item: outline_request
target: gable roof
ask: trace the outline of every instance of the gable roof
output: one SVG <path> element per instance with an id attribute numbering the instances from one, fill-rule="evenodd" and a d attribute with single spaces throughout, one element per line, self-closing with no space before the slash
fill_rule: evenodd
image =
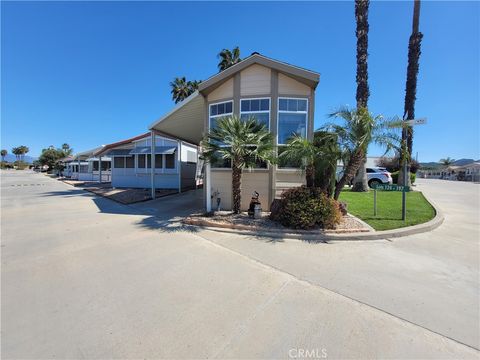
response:
<path id="1" fill-rule="evenodd" d="M 198 89 L 199 93 L 207 94 L 219 85 L 228 79 L 236 73 L 254 64 L 262 65 L 269 68 L 274 69 L 291 77 L 315 89 L 319 82 L 320 77 L 319 73 L 296 66 L 270 58 L 257 53 L 252 54 L 238 63 L 212 76 L 199 84 Z"/>
<path id="2" fill-rule="evenodd" d="M 97 156 L 107 152 L 109 150 L 116 147 L 133 142 L 134 141 L 142 139 L 150 136 L 150 132 L 148 132 L 131 138 L 108 144 L 99 149 L 92 155 Z"/>

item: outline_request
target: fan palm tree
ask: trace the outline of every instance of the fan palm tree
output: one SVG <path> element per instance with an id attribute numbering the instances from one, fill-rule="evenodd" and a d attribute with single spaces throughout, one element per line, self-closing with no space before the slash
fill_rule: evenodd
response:
<path id="1" fill-rule="evenodd" d="M 334 198 L 337 200 L 345 184 L 349 183 L 362 164 L 364 158 L 368 147 L 371 142 L 375 143 L 386 148 L 385 154 L 394 149 L 398 150 L 400 146 L 400 139 L 392 129 L 392 125 L 397 124 L 399 121 L 385 120 L 381 115 L 375 116 L 368 112 L 367 108 L 351 109 L 344 107 L 329 115 L 332 118 L 339 118 L 343 120 L 343 124 L 341 125 L 331 123 L 324 125 L 323 129 L 333 133 L 337 136 L 340 149 L 348 161 L 346 162 L 343 174 L 337 184 L 335 189 Z"/>
<path id="2" fill-rule="evenodd" d="M 315 160 L 315 169 L 314 186 L 321 189 L 328 197 L 333 197 L 335 187 L 337 164 L 338 160 L 342 158 L 342 153 L 338 145 L 336 134 L 317 130 L 314 134 L 313 144 L 322 150 L 322 155 Z"/>
<path id="3" fill-rule="evenodd" d="M 2 160 L 2 162 L 5 162 L 5 158 L 8 153 L 9 152 L 5 149 L 2 149 L 0 152 Z"/>
<path id="4" fill-rule="evenodd" d="M 452 166 L 455 161 L 456 160 L 449 157 L 441 159 L 440 158 L 440 162 L 443 166 L 447 167 Z"/>
<path id="5" fill-rule="evenodd" d="M 307 187 L 314 187 L 315 171 L 315 162 L 322 154 L 322 150 L 311 141 L 299 135 L 295 134 L 287 141 L 287 145 L 279 156 L 279 159 L 283 159 L 289 162 L 298 163 L 300 167 L 305 173 Z"/>
<path id="6" fill-rule="evenodd" d="M 355 7 L 356 30 L 357 44 L 357 52 L 356 57 L 357 65 L 356 80 L 357 86 L 356 93 L 357 109 L 368 107 L 369 90 L 368 81 L 368 39 L 369 25 L 368 21 L 369 5 L 369 0 L 355 0 Z M 354 183 L 352 191 L 368 191 L 368 186 L 366 170 L 366 151 Z"/>
<path id="7" fill-rule="evenodd" d="M 241 181 L 243 169 L 255 166 L 258 161 L 265 161 L 272 164 L 275 160 L 273 140 L 273 136 L 264 125 L 259 123 L 252 117 L 242 121 L 238 116 L 233 115 L 218 119 L 216 127 L 210 130 L 201 143 L 202 150 L 201 158 L 208 162 L 214 162 L 219 159 L 230 160 L 232 165 L 232 181 L 233 213 L 240 213 L 241 197 Z"/>
<path id="8" fill-rule="evenodd" d="M 187 81 L 185 77 L 177 77 L 171 82 L 170 82 L 172 98 L 176 103 L 180 102 L 184 100 L 198 89 L 198 85 L 202 82 L 197 80 L 191 81 Z"/>
<path id="9" fill-rule="evenodd" d="M 218 59 L 219 57 L 220 61 L 218 65 L 219 71 L 220 72 L 240 62 L 241 61 L 240 54 L 240 50 L 238 46 L 237 46 L 230 51 L 229 49 L 223 49 L 218 55 Z"/>

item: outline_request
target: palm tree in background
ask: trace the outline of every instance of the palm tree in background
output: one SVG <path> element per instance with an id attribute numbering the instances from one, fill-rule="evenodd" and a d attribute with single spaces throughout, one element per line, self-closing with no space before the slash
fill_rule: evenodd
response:
<path id="1" fill-rule="evenodd" d="M 241 61 L 240 54 L 240 50 L 238 46 L 237 46 L 230 51 L 229 49 L 223 49 L 218 55 L 218 59 L 219 57 L 220 61 L 218 65 L 219 72 L 220 72 L 240 62 Z"/>
<path id="2" fill-rule="evenodd" d="M 5 162 L 5 158 L 8 153 L 9 152 L 5 149 L 3 149 L 0 151 L 1 159 L 2 157 L 2 162 Z"/>
<path id="3" fill-rule="evenodd" d="M 337 200 L 344 186 L 351 181 L 362 164 L 369 145 L 372 142 L 385 148 L 386 153 L 393 149 L 398 150 L 400 146 L 400 139 L 392 129 L 392 125 L 397 124 L 398 120 L 385 120 L 381 115 L 375 116 L 363 107 L 359 109 L 351 109 L 344 107 L 329 115 L 332 118 L 338 118 L 343 120 L 343 124 L 340 125 L 331 123 L 323 126 L 322 129 L 336 135 L 342 156 L 345 160 L 343 173 L 335 188 L 334 199 Z"/>
<path id="4" fill-rule="evenodd" d="M 210 163 L 218 161 L 219 159 L 231 161 L 232 175 L 232 192 L 233 204 L 232 209 L 235 214 L 240 213 L 241 199 L 241 182 L 243 169 L 255 167 L 258 161 L 264 161 L 268 163 L 275 163 L 275 156 L 272 133 L 262 124 L 258 123 L 256 119 L 252 117 L 242 121 L 237 115 L 232 116 L 224 117 L 217 120 L 217 124 L 204 138 L 201 143 L 202 151 L 201 158 Z"/>
<path id="5" fill-rule="evenodd" d="M 185 77 L 177 77 L 171 82 L 170 82 L 172 98 L 176 103 L 180 102 L 184 100 L 198 89 L 198 85 L 202 82 L 197 80 L 191 81 L 187 81 Z"/>
<path id="6" fill-rule="evenodd" d="M 24 156 L 29 152 L 29 148 L 26 146 L 22 145 L 21 147 L 20 145 L 20 151 L 21 161 L 24 161 Z"/>
<path id="7" fill-rule="evenodd" d="M 61 147 L 66 157 L 67 156 L 68 156 L 72 154 L 73 150 L 68 143 L 63 143 Z"/>
<path id="8" fill-rule="evenodd" d="M 440 158 L 440 162 L 443 166 L 448 167 L 454 164 L 455 161 L 456 160 L 449 157 L 441 159 Z"/>
<path id="9" fill-rule="evenodd" d="M 415 118 L 415 108 L 417 81 L 417 78 L 419 70 L 419 59 L 421 52 L 421 43 L 423 35 L 419 30 L 420 0 L 414 0 L 414 8 L 412 26 L 412 32 L 409 39 L 408 54 L 407 79 L 406 82 L 405 98 L 403 120 L 411 120 Z M 402 134 L 402 139 L 405 143 L 404 150 L 401 154 L 400 163 L 403 164 L 406 160 L 408 172 L 409 171 L 412 153 L 413 139 L 413 127 L 409 126 L 403 129 Z M 408 185 L 410 184 L 403 184 L 403 166 L 401 165 L 398 180 L 399 184 Z M 409 182 L 410 176 L 407 176 L 407 181 Z"/>
<path id="10" fill-rule="evenodd" d="M 368 100 L 370 93 L 368 83 L 368 39 L 369 25 L 368 21 L 369 5 L 369 0 L 355 0 L 356 38 L 357 36 L 357 52 L 356 57 L 357 65 L 356 80 L 357 86 L 356 93 L 357 109 L 368 108 Z M 366 162 L 367 150 L 365 149 L 364 157 L 363 159 L 357 175 L 355 178 L 352 191 L 367 191 L 369 190 L 366 171 Z"/>

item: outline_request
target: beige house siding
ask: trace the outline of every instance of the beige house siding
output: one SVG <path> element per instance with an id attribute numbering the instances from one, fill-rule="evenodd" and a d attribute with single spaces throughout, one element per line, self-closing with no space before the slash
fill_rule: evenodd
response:
<path id="1" fill-rule="evenodd" d="M 208 102 L 210 102 L 224 99 L 233 97 L 233 92 L 234 82 L 233 78 L 231 78 L 211 92 L 208 96 Z"/>
<path id="2" fill-rule="evenodd" d="M 257 64 L 255 64 L 241 71 L 240 80 L 240 95 L 243 96 L 259 95 L 268 94 L 271 92 L 271 69 Z"/>
<path id="3" fill-rule="evenodd" d="M 278 78 L 279 96 L 285 95 L 289 95 L 308 96 L 312 93 L 310 87 L 298 81 L 283 74 L 279 73 Z"/>
<path id="4" fill-rule="evenodd" d="M 267 171 L 252 171 L 252 173 L 245 169 L 242 175 L 241 196 L 241 210 L 246 211 L 248 209 L 253 191 L 257 191 L 260 195 L 259 199 L 262 205 L 262 209 L 269 210 L 269 201 L 268 196 L 269 190 L 268 177 L 269 175 Z M 211 182 L 212 196 L 217 190 L 220 194 L 221 202 L 221 209 L 232 209 L 232 175 L 230 170 L 211 170 Z M 216 197 L 212 201 L 212 209 L 216 209 Z"/>
<path id="5" fill-rule="evenodd" d="M 279 198 L 284 190 L 294 187 L 297 187 L 305 184 L 305 175 L 299 169 L 298 171 L 294 170 L 280 170 L 282 169 L 276 171 L 276 185 L 275 198 Z"/>
<path id="6" fill-rule="evenodd" d="M 230 170 L 213 170 L 212 168 L 210 177 L 211 179 L 211 185 L 210 183 L 212 197 L 217 191 L 221 199 L 221 203 L 220 205 L 222 209 L 232 209 L 232 176 Z M 216 198 L 215 196 L 212 200 L 212 210 L 217 210 Z"/>

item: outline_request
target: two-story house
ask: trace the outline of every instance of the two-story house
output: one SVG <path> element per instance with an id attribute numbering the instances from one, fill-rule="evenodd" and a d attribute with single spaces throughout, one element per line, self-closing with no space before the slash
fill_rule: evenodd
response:
<path id="1" fill-rule="evenodd" d="M 152 135 L 156 131 L 197 145 L 219 117 L 235 114 L 241 117 L 255 116 L 257 120 L 264 123 L 274 135 L 280 153 L 293 133 L 312 138 L 313 134 L 315 89 L 319 82 L 319 74 L 315 72 L 269 58 L 257 53 L 254 53 L 237 64 L 211 77 L 200 84 L 198 90 L 178 105 L 171 111 L 150 125 Z M 303 184 L 305 180 L 304 175 L 299 169 L 280 165 L 259 164 L 257 168 L 244 170 L 242 178 L 242 208 L 247 210 L 253 190 L 259 192 L 263 210 L 268 210 L 272 201 L 285 189 Z M 226 162 L 205 165 L 204 184 L 205 206 L 208 212 L 215 207 L 213 195 L 221 197 L 221 209 L 231 209 L 232 201 L 232 181 L 230 164 Z"/>

